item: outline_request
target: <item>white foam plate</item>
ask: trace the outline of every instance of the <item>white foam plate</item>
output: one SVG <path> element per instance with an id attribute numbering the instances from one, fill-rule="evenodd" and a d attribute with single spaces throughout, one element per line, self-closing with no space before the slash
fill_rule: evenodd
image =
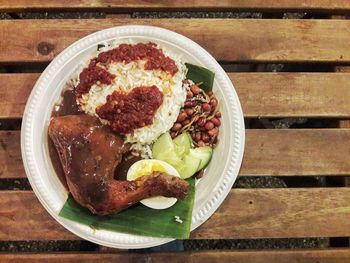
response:
<path id="1" fill-rule="evenodd" d="M 27 103 L 23 118 L 21 136 L 21 144 L 22 156 L 26 173 L 33 189 L 40 202 L 55 220 L 71 232 L 82 238 L 101 245 L 124 249 L 145 248 L 163 244 L 174 240 L 167 238 L 157 238 L 127 234 L 103 230 L 92 230 L 90 227 L 61 218 L 58 214 L 66 200 L 67 193 L 55 173 L 49 158 L 47 140 L 47 129 L 52 108 L 59 98 L 62 88 L 79 63 L 87 58 L 96 51 L 97 44 L 114 39 L 130 39 L 136 41 L 152 41 L 181 55 L 184 61 L 205 67 L 215 72 L 214 92 L 221 104 L 222 124 L 220 128 L 219 143 L 215 150 L 210 164 L 203 179 L 196 185 L 195 205 L 193 211 L 191 230 L 196 229 L 211 216 L 224 200 L 231 188 L 238 174 L 242 159 L 244 148 L 244 123 L 242 111 L 238 97 L 232 84 L 226 73 L 212 56 L 200 46 L 184 36 L 162 28 L 147 26 L 132 25 L 128 26 L 119 26 L 97 32 L 79 40 L 67 48 L 54 59 L 40 76 L 33 89 Z"/>

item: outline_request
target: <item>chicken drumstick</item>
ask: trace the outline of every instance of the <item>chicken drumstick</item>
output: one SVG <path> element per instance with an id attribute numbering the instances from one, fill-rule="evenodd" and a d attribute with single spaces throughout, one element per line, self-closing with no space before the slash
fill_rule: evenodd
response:
<path id="1" fill-rule="evenodd" d="M 101 124 L 97 118 L 86 115 L 67 115 L 69 116 L 57 117 L 52 118 L 49 127 L 49 135 L 53 142 L 58 153 L 66 178 L 69 190 L 77 202 L 81 205 L 88 208 L 94 213 L 103 215 L 118 212 L 130 206 L 147 197 L 160 195 L 168 197 L 185 198 L 189 184 L 184 180 L 161 172 L 155 172 L 149 176 L 144 176 L 134 181 L 122 181 L 113 179 L 114 172 L 118 165 L 121 161 L 122 155 L 128 151 L 128 147 L 119 136 L 113 133 L 108 127 Z"/>

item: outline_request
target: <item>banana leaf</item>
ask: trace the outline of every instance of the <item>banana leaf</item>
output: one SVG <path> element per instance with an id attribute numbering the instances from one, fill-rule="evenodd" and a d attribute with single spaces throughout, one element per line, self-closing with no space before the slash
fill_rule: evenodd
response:
<path id="1" fill-rule="evenodd" d="M 96 230 L 101 229 L 144 236 L 161 237 L 166 237 L 180 239 L 189 239 L 192 216 L 192 211 L 194 202 L 195 188 L 195 178 L 191 178 L 187 180 L 190 184 L 187 196 L 185 200 L 178 200 L 175 205 L 167 209 L 161 210 L 157 210 L 151 209 L 139 203 L 125 210 L 118 213 L 106 216 L 100 216 L 92 214 L 89 210 L 81 206 L 70 196 L 68 198 L 60 212 L 59 216 L 82 224 L 87 225 Z M 177 216 L 184 222 L 180 223 L 175 220 L 175 216 Z"/>
<path id="2" fill-rule="evenodd" d="M 195 83 L 201 83 L 200 88 L 204 90 L 206 92 L 208 92 L 212 90 L 214 81 L 215 73 L 206 68 L 188 63 L 185 63 L 186 66 L 188 70 L 186 76 L 186 78 L 191 80 Z"/>

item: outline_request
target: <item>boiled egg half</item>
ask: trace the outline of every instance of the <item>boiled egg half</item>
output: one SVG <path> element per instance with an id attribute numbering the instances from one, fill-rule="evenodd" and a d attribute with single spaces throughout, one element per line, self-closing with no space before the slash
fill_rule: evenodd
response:
<path id="1" fill-rule="evenodd" d="M 180 176 L 176 169 L 172 166 L 164 161 L 156 160 L 150 159 L 152 160 L 141 160 L 134 163 L 129 169 L 127 173 L 127 180 L 132 181 L 130 180 L 135 180 L 140 177 L 146 175 L 151 175 L 154 171 L 164 172 L 168 174 L 173 176 L 180 177 Z M 153 209 L 165 209 L 170 207 L 177 202 L 177 198 L 160 196 L 151 197 L 140 201 L 143 205 Z"/>

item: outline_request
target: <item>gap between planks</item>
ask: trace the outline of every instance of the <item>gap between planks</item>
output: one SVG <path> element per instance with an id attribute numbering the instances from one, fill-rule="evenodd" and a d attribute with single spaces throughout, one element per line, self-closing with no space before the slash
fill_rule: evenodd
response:
<path id="1" fill-rule="evenodd" d="M 49 62 L 65 48 L 77 40 L 93 32 L 114 26 L 131 24 L 150 25 L 158 26 L 172 30 L 184 35 L 199 43 L 219 61 L 250 62 L 319 62 L 346 63 L 350 62 L 350 51 L 347 44 L 350 40 L 350 34 L 346 34 L 350 25 L 350 21 L 344 20 L 302 20 L 270 19 L 126 19 L 90 19 L 30 20 L 0 20 L 0 35 L 7 36 L 0 39 L 0 44 L 2 51 L 0 55 L 0 63 L 41 62 Z M 9 45 L 7 39 L 17 39 L 14 43 Z"/>
<path id="2" fill-rule="evenodd" d="M 245 152 L 240 172 L 240 176 L 346 176 L 350 175 L 350 163 L 348 159 L 350 144 L 350 129 L 250 129 L 246 131 L 246 139 Z M 0 178 L 20 178 L 26 176 L 23 167 L 20 149 L 20 131 L 0 131 L 0 173 Z"/>
<path id="3" fill-rule="evenodd" d="M 0 11 L 4 12 L 49 11 L 53 10 L 66 11 L 105 11 L 109 12 L 116 11 L 161 11 L 171 11 L 184 10 L 189 11 L 193 10 L 204 11 L 211 10 L 226 11 L 276 11 L 281 12 L 286 11 L 301 12 L 305 11 L 337 13 L 338 12 L 345 12 L 350 10 L 350 3 L 346 0 L 284 0 L 280 1 L 270 0 L 252 0 L 238 1 L 216 0 L 209 0 L 199 1 L 191 0 L 185 1 L 181 0 L 149 1 L 127 0 L 105 0 L 103 1 L 89 0 L 82 1 L 76 0 L 47 1 L 43 0 L 2 0 L 0 4 Z"/>
<path id="4" fill-rule="evenodd" d="M 191 233 L 191 239 L 234 239 L 257 238 L 318 237 L 350 236 L 350 223 L 348 219 L 350 215 L 350 188 L 283 188 L 281 189 L 233 189 L 219 208 L 204 224 Z M 0 213 L 1 217 L 0 230 L 0 240 L 4 241 L 11 240 L 74 240 L 78 238 L 58 224 L 45 210 L 32 191 L 0 191 Z"/>
<path id="5" fill-rule="evenodd" d="M 350 118 L 350 113 L 348 103 L 350 96 L 350 90 L 347 85 L 350 81 L 350 73 L 228 73 L 240 99 L 245 117 L 319 117 L 328 118 L 332 117 L 343 118 Z M 0 90 L 0 118 L 21 118 L 24 110 L 27 99 L 39 75 L 35 73 L 13 73 L 11 74 L 0 74 L 0 83 L 2 83 Z"/>

